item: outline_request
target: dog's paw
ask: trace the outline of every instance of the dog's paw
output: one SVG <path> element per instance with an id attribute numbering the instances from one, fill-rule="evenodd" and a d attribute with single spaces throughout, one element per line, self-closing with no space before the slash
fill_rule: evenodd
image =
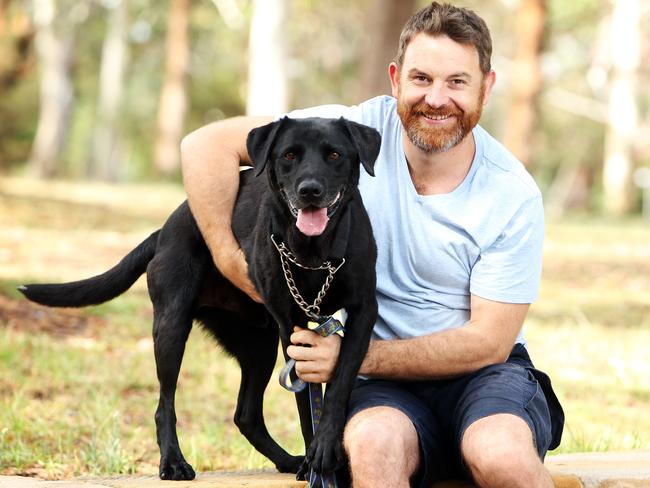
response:
<path id="1" fill-rule="evenodd" d="M 159 472 L 159 476 L 161 480 L 193 480 L 196 476 L 192 466 L 182 458 L 176 460 L 162 459 L 161 460 Z"/>
<path id="2" fill-rule="evenodd" d="M 313 440 L 307 452 L 305 462 L 318 473 L 327 472 L 332 472 L 341 467 L 345 462 L 345 454 L 340 435 L 324 432 L 319 430 Z"/>
<path id="3" fill-rule="evenodd" d="M 278 471 L 282 473 L 297 473 L 300 467 L 304 461 L 304 456 L 287 456 L 286 458 L 276 463 L 275 466 Z"/>
<path id="4" fill-rule="evenodd" d="M 296 475 L 296 480 L 301 481 L 307 480 L 308 476 L 309 478 L 310 467 L 305 458 L 299 467 L 297 472 Z"/>

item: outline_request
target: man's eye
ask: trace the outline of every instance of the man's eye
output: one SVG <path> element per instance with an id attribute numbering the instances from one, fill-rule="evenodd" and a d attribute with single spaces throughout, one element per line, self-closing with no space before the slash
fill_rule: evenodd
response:
<path id="1" fill-rule="evenodd" d="M 291 152 L 287 152 L 286 154 L 285 152 L 284 159 L 285 159 L 289 161 L 293 161 L 296 159 L 296 155 L 295 154 Z"/>
<path id="2" fill-rule="evenodd" d="M 332 151 L 333 152 L 329 153 L 328 158 L 330 160 L 338 160 L 342 157 L 341 156 L 338 152 Z"/>

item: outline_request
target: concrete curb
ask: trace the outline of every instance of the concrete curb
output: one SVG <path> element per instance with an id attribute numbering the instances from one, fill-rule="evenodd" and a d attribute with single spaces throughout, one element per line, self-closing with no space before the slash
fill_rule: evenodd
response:
<path id="1" fill-rule="evenodd" d="M 558 455 L 548 457 L 545 464 L 553 474 L 576 477 L 581 483 L 580 488 L 627 488 L 650 487 L 650 451 L 633 451 L 627 452 L 579 453 Z"/>
<path id="2" fill-rule="evenodd" d="M 631 451 L 633 452 L 582 453 L 548 456 L 545 464 L 552 473 L 556 488 L 650 488 L 650 451 Z M 123 476 L 100 478 L 83 478 L 59 481 L 46 481 L 33 478 L 14 476 L 0 476 L 0 488 L 152 488 L 156 487 L 193 488 L 305 488 L 305 483 L 296 481 L 292 475 L 264 470 L 260 471 L 200 473 L 194 481 L 161 481 L 155 476 Z M 474 484 L 463 482 L 449 481 L 435 484 L 432 488 L 473 488 Z"/>

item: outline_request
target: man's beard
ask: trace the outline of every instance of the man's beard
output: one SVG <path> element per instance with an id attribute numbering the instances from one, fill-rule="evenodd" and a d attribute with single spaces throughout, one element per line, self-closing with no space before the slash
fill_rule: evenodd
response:
<path id="1" fill-rule="evenodd" d="M 483 103 L 482 89 L 481 95 L 476 108 L 469 112 L 464 112 L 452 103 L 438 108 L 434 108 L 423 102 L 410 106 L 398 95 L 397 110 L 410 141 L 419 149 L 427 153 L 433 153 L 444 152 L 454 147 L 462 141 L 467 134 L 477 125 L 482 113 Z M 453 124 L 443 127 L 436 127 L 428 126 L 425 121 L 420 119 L 424 116 L 435 117 L 454 116 Z"/>

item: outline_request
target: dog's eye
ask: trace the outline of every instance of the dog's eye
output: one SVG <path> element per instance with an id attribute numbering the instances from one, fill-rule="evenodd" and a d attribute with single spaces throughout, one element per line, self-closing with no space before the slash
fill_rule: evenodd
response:
<path id="1" fill-rule="evenodd" d="M 285 159 L 289 161 L 293 161 L 297 158 L 296 157 L 295 153 L 291 152 L 287 152 L 286 154 L 285 152 L 284 159 Z"/>
<path id="2" fill-rule="evenodd" d="M 330 160 L 334 160 L 332 161 L 338 160 L 342 157 L 341 156 L 338 152 L 332 151 L 333 152 L 329 153 L 328 158 Z"/>

